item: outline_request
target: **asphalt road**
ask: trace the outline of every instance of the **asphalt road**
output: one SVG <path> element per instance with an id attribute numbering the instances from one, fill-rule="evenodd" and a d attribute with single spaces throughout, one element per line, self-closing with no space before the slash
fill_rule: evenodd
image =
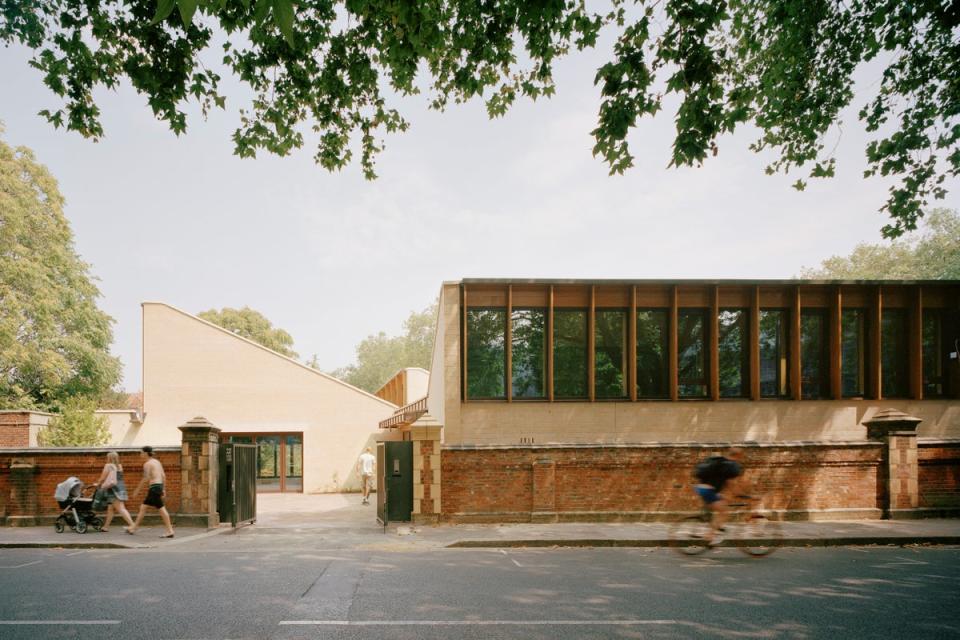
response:
<path id="1" fill-rule="evenodd" d="M 449 549 L 427 553 L 293 549 L 254 552 L 174 549 L 142 551 L 112 550 L 0 549 L 0 639 L 30 638 L 331 638 L 348 640 L 382 638 L 538 638 L 557 640 L 596 638 L 960 638 L 960 548 L 856 548 L 782 549 L 768 558 L 751 559 L 732 549 L 718 550 L 705 557 L 685 558 L 665 549 L 533 549 L 489 550 Z"/>

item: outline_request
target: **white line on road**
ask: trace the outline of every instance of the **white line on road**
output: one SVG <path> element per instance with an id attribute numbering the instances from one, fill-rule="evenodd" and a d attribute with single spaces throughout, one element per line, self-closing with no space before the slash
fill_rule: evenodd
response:
<path id="1" fill-rule="evenodd" d="M 67 554 L 67 557 L 69 557 L 77 555 L 86 553 L 86 550 L 82 550 L 73 553 Z"/>
<path id="2" fill-rule="evenodd" d="M 493 626 L 497 625 L 540 626 L 629 626 L 652 625 L 675 625 L 680 623 L 675 620 L 648 620 L 634 619 L 632 620 L 396 620 L 392 621 L 384 620 L 296 620 L 280 621 L 278 625 L 329 626 Z"/>
<path id="3" fill-rule="evenodd" d="M 42 559 L 37 561 L 34 561 L 17 565 L 7 566 L 0 566 L 0 569 L 16 569 L 25 567 L 37 564 L 42 563 Z"/>
<path id="4" fill-rule="evenodd" d="M 509 555 L 505 550 L 501 549 L 499 551 L 505 556 L 509 558 L 516 566 L 522 568 L 522 566 L 518 561 L 511 557 Z"/>
<path id="5" fill-rule="evenodd" d="M 89 625 L 118 625 L 122 622 L 118 620 L 0 620 L 0 625 L 61 625 L 66 626 Z"/>

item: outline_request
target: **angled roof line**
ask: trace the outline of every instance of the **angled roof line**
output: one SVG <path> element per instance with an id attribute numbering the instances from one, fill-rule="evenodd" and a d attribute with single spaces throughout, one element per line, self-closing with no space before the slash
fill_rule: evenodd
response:
<path id="1" fill-rule="evenodd" d="M 159 305 L 170 309 L 232 337 L 247 343 L 279 358 L 322 377 L 346 387 L 351 390 L 392 407 L 398 406 L 390 402 L 323 372 L 308 366 L 294 359 L 284 355 L 254 341 L 234 333 L 222 327 L 167 303 L 158 301 L 142 301 L 141 307 L 148 305 Z"/>

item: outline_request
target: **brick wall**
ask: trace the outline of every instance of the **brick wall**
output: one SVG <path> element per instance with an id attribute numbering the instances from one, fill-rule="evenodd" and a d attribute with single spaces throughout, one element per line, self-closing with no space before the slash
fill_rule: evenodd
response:
<path id="1" fill-rule="evenodd" d="M 918 445 L 918 460 L 919 500 L 921 508 L 939 510 L 960 510 L 960 442 L 942 441 L 929 441 L 919 440 Z"/>
<path id="2" fill-rule="evenodd" d="M 0 448 L 17 448 L 29 446 L 29 412 L 4 412 L 0 414 Z"/>
<path id="3" fill-rule="evenodd" d="M 692 490 L 692 470 L 696 462 L 711 454 L 717 447 L 694 445 L 640 445 L 608 447 L 598 446 L 445 448 L 442 453 L 443 519 L 450 522 L 487 521 L 586 520 L 656 520 L 699 508 L 699 500 Z M 875 442 L 850 443 L 808 443 L 746 446 L 744 456 L 747 479 L 764 498 L 764 505 L 792 519 L 820 519 L 857 517 L 880 518 L 882 444 Z"/>
<path id="4" fill-rule="evenodd" d="M 54 520 L 60 509 L 53 496 L 57 484 L 71 476 L 76 476 L 87 484 L 96 482 L 106 461 L 105 453 L 114 449 L 119 453 L 126 485 L 131 493 L 142 479 L 142 461 L 138 448 L 65 448 L 61 449 L 15 449 L 0 450 L 0 524 L 45 524 Z M 166 477 L 167 507 L 172 515 L 180 511 L 181 482 L 180 463 L 181 447 L 157 447 L 154 453 L 164 466 Z M 127 502 L 126 507 L 135 515 L 146 492 Z M 155 510 L 149 509 L 147 514 L 152 515 Z"/>

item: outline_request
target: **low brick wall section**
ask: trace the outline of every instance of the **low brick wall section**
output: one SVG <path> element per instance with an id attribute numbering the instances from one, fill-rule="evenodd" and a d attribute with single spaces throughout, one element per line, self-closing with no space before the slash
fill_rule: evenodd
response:
<path id="1" fill-rule="evenodd" d="M 442 520 L 449 522 L 516 522 L 539 521 L 661 520 L 699 509 L 699 499 L 692 491 L 692 470 L 696 463 L 717 450 L 717 445 L 664 445 L 570 446 L 450 447 L 442 450 Z M 745 446 L 746 480 L 752 484 L 755 492 L 764 496 L 764 506 L 789 519 L 880 518 L 882 444 L 875 442 L 833 443 L 762 444 Z"/>
<path id="2" fill-rule="evenodd" d="M 139 448 L 25 448 L 21 449 L 0 449 L 0 523 L 12 526 L 21 525 L 52 524 L 61 509 L 54 497 L 55 486 L 70 476 L 78 476 L 86 485 L 97 481 L 106 461 L 106 451 L 118 451 L 124 472 L 124 480 L 131 494 L 142 479 L 142 461 Z M 174 515 L 180 510 L 181 494 L 181 447 L 156 447 L 155 455 L 163 465 L 166 475 L 167 510 Z M 138 497 L 127 502 L 126 506 L 134 517 L 146 493 L 145 489 Z M 152 509 L 148 509 L 148 517 L 157 513 Z"/>
<path id="3" fill-rule="evenodd" d="M 948 515 L 954 515 L 960 511 L 960 441 L 944 441 L 918 440 L 918 471 L 919 499 L 921 508 L 944 512 Z"/>

